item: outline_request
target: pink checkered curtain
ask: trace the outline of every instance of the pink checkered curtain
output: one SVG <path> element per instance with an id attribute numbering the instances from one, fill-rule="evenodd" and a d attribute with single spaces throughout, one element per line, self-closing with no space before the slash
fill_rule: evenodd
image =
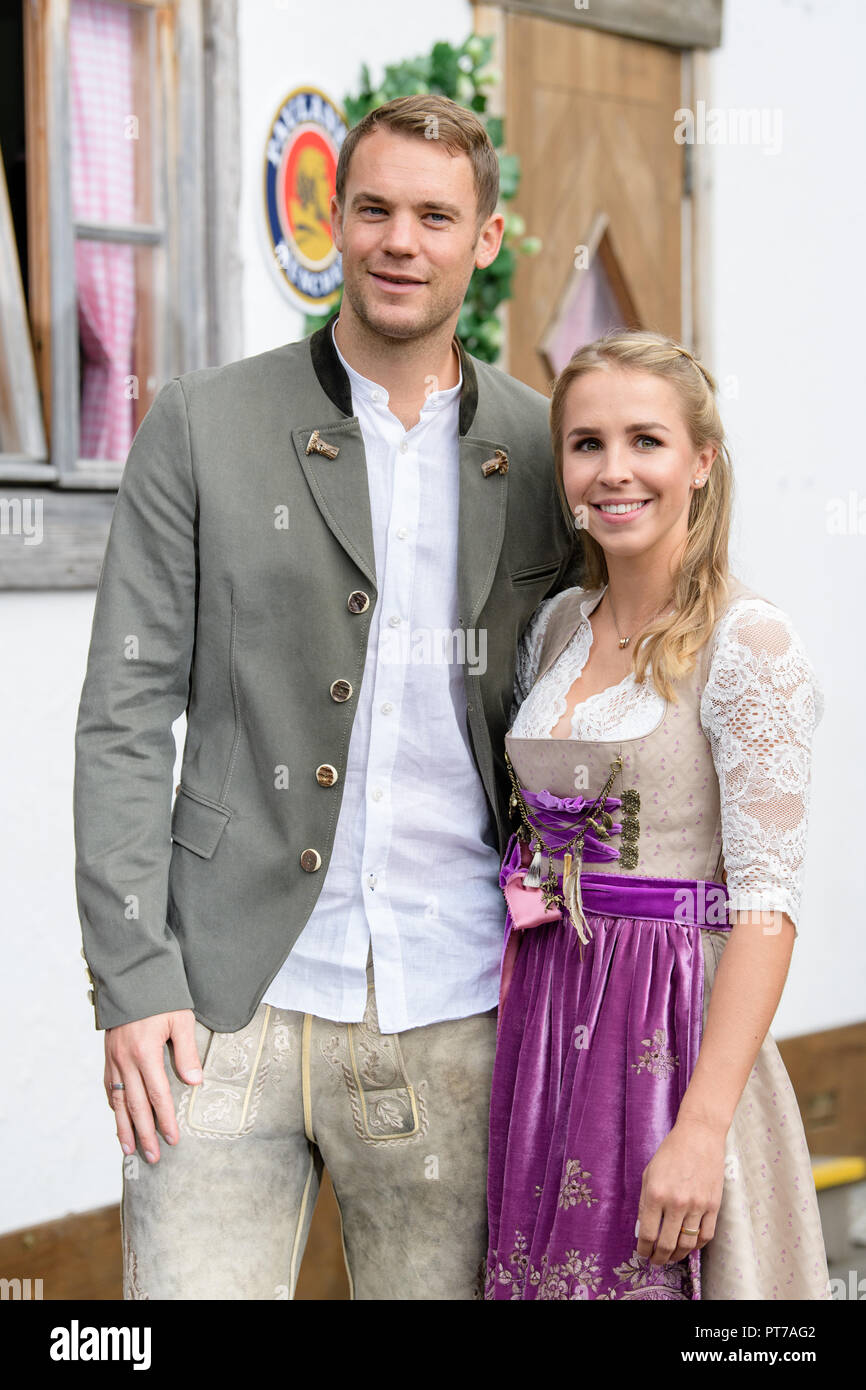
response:
<path id="1" fill-rule="evenodd" d="M 135 219 L 135 141 L 127 137 L 129 117 L 133 114 L 132 79 L 132 18 L 129 6 L 101 0 L 71 0 L 69 33 L 73 216 L 78 220 L 131 223 Z M 75 250 L 82 380 L 79 457 L 125 460 L 133 437 L 133 403 L 127 379 L 132 373 L 136 307 L 134 250 L 131 246 L 76 239 Z"/>

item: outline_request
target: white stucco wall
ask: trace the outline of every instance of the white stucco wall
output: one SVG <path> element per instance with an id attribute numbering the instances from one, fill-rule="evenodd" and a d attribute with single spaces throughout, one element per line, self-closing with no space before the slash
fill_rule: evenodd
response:
<path id="1" fill-rule="evenodd" d="M 866 951 L 856 891 L 858 864 L 854 835 L 835 808 L 840 771 L 856 796 L 864 771 L 863 744 L 854 735 L 863 662 L 857 579 L 864 574 L 864 538 L 826 534 L 826 502 L 858 488 L 858 444 L 846 431 L 859 399 L 857 332 L 864 308 L 858 255 L 866 237 L 864 192 L 855 172 L 865 105 L 859 73 L 865 15 L 858 0 L 835 0 L 822 6 L 778 0 L 726 0 L 725 46 L 712 56 L 715 105 L 782 108 L 783 144 L 777 156 L 742 147 L 714 149 L 712 368 L 724 379 L 735 378 L 737 395 L 724 401 L 740 489 L 733 558 L 742 578 L 792 613 L 825 683 L 828 710 L 817 740 L 807 896 L 800 940 L 774 1029 L 780 1037 L 862 1018 Z M 102 1090 L 103 1035 L 93 1029 L 74 894 L 71 801 L 74 723 L 86 661 L 94 593 L 0 594 L 0 635 L 4 657 L 0 854 L 7 967 L 2 1046 L 7 1063 L 0 1110 L 8 1182 L 0 1186 L 0 1231 L 117 1201 L 120 1190 L 120 1153 Z M 302 320 L 275 285 L 261 229 L 261 170 L 266 127 L 281 97 L 301 81 L 320 86 L 338 100 L 356 80 L 360 60 L 397 61 L 444 37 L 460 42 L 472 25 L 467 0 L 443 0 L 434 8 L 383 0 L 361 7 L 352 0 L 319 0 L 311 33 L 307 9 L 277 0 L 241 0 L 240 38 L 243 174 L 239 229 L 244 275 L 245 353 L 254 353 L 301 335 Z"/>
<path id="2" fill-rule="evenodd" d="M 465 0 L 443 0 L 434 7 L 389 0 L 360 4 L 347 0 L 326 0 L 315 9 L 315 34 L 310 33 L 310 10 L 289 0 L 240 0 L 241 134 L 243 153 L 240 238 L 244 267 L 244 344 L 248 355 L 303 337 L 304 318 L 279 288 L 267 240 L 263 211 L 263 164 L 266 138 L 274 115 L 288 91 L 302 84 L 319 88 L 340 106 L 346 93 L 358 90 L 361 63 L 366 61 L 375 80 L 381 77 L 385 66 L 429 50 L 438 39 L 460 44 L 472 30 L 472 6 Z"/>
<path id="3" fill-rule="evenodd" d="M 806 892 L 799 940 L 774 1027 L 780 1037 L 861 1020 L 866 1012 L 866 936 L 860 899 L 856 799 L 866 768 L 863 738 L 858 729 L 865 673 L 861 587 L 866 577 L 866 535 L 827 533 L 828 505 L 853 490 L 866 499 L 857 430 L 862 394 L 860 334 L 866 308 L 862 256 L 866 217 L 866 191 L 857 171 L 866 117 L 866 98 L 859 76 L 866 37 L 866 9 L 856 0 L 836 0 L 820 7 L 808 0 L 725 0 L 724 46 L 712 56 L 713 104 L 723 108 L 763 108 L 781 113 L 781 148 L 775 155 L 753 146 L 714 146 L 712 366 L 738 393 L 723 402 L 738 481 L 732 564 L 743 580 L 791 614 L 823 682 L 827 708 L 816 738 Z"/>

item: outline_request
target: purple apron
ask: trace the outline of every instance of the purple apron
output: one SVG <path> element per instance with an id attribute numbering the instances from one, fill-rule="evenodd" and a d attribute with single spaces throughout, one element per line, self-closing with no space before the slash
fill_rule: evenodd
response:
<path id="1" fill-rule="evenodd" d="M 489 1236 L 486 1299 L 700 1299 L 700 1254 L 659 1267 L 635 1253 L 635 1231 L 643 1170 L 673 1126 L 699 1051 L 703 1002 L 703 959 L 700 929 L 728 930 L 725 886 L 711 881 L 667 879 L 585 872 L 580 877 L 584 911 L 592 938 L 583 946 L 568 914 L 519 932 L 506 912 L 498 1043 L 492 1083 L 488 1188 Z M 590 804 L 582 798 L 560 799 L 549 793 L 522 793 L 548 845 L 555 850 L 575 833 Z M 500 873 L 500 886 L 528 859 L 526 846 L 512 835 Z M 619 851 L 586 833 L 583 862 L 616 860 Z M 621 803 L 610 797 L 603 808 L 613 812 Z"/>

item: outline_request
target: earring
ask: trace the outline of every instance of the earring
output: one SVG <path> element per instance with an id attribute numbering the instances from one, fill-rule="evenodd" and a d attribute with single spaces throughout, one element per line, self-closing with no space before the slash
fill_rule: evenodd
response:
<path id="1" fill-rule="evenodd" d="M 696 486 L 702 486 L 706 480 L 704 477 L 695 477 L 694 482 Z"/>

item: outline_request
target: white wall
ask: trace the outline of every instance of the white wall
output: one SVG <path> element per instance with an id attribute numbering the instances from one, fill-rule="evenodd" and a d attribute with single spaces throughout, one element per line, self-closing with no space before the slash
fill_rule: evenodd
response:
<path id="1" fill-rule="evenodd" d="M 860 398 L 855 334 L 863 315 L 859 252 L 866 239 L 866 211 L 857 170 L 864 101 L 858 68 L 865 25 L 858 0 L 812 5 L 726 0 L 725 46 L 713 56 L 714 100 L 719 105 L 782 107 L 784 136 L 781 155 L 737 148 L 715 150 L 713 368 L 737 379 L 739 396 L 724 403 L 740 485 L 735 555 L 741 577 L 793 614 L 825 683 L 828 710 L 818 738 L 806 910 L 789 983 L 777 1017 L 777 1037 L 861 1019 L 866 948 L 855 894 L 858 854 L 844 817 L 854 819 L 865 765 L 862 742 L 853 735 L 863 663 L 856 579 L 863 571 L 863 538 L 825 534 L 826 499 L 857 488 L 859 439 L 845 427 Z M 74 723 L 86 661 L 94 594 L 0 594 L 0 639 L 6 663 L 2 696 L 1 863 L 7 967 L 1 1045 L 6 1064 L 0 1111 L 6 1171 L 15 1179 L 0 1186 L 0 1231 L 117 1201 L 120 1193 L 120 1153 L 102 1087 L 103 1035 L 93 1028 L 74 897 L 71 804 Z M 241 0 L 240 49 L 242 92 L 243 186 L 239 220 L 244 269 L 245 352 L 254 353 L 301 335 L 302 317 L 288 305 L 273 277 L 261 228 L 262 157 L 268 123 L 282 96 L 296 84 L 313 82 L 338 100 L 354 84 L 362 57 L 396 62 L 444 37 L 459 42 L 472 26 L 467 0 L 443 0 L 434 8 L 384 0 L 363 7 L 352 0 L 319 0 L 313 33 L 306 30 L 308 9 L 276 0 Z M 845 772 L 845 810 L 837 809 L 839 773 Z"/>
<path id="2" fill-rule="evenodd" d="M 866 9 L 859 0 L 838 0 L 819 6 L 804 0 L 725 0 L 724 45 L 711 57 L 714 107 L 780 109 L 783 135 L 778 155 L 747 146 L 714 147 L 712 365 L 720 378 L 734 378 L 738 396 L 723 403 L 736 469 L 738 493 L 733 553 L 735 573 L 793 617 L 824 686 L 827 708 L 816 738 L 807 882 L 800 935 L 773 1031 L 786 1036 L 857 1021 L 866 1013 L 866 938 L 858 875 L 864 862 L 857 829 L 859 791 L 866 779 L 866 755 L 859 725 L 865 668 L 861 585 L 866 577 L 866 536 L 827 534 L 827 503 L 854 490 L 865 499 L 859 414 L 863 398 L 861 337 L 866 308 L 861 254 L 866 234 L 866 192 L 860 172 L 866 105 L 861 58 L 866 48 Z"/>
<path id="3" fill-rule="evenodd" d="M 472 32 L 472 6 L 465 0 L 441 0 L 434 6 L 407 3 L 403 0 L 371 0 L 370 4 L 347 0 L 325 0 L 313 10 L 292 0 L 240 0 L 240 53 L 242 176 L 240 241 L 244 267 L 244 354 L 254 354 L 303 336 L 304 318 L 279 288 L 264 224 L 262 191 L 265 143 L 272 119 L 286 94 L 301 83 L 320 88 L 339 106 L 347 92 L 357 93 L 361 63 L 366 61 L 374 81 L 382 77 L 385 66 L 429 50 L 437 39 L 459 44 Z M 310 32 L 310 13 L 314 13 L 315 33 Z"/>
<path id="4" fill-rule="evenodd" d="M 0 646 L 6 658 L 0 742 L 3 776 L 0 785 L 0 873 L 3 889 L 4 1006 L 0 1031 L 0 1053 L 7 1059 L 0 1098 L 0 1137 L 5 1181 L 0 1186 L 0 1231 L 117 1201 L 120 1193 L 120 1151 L 102 1086 L 104 1034 L 94 1027 L 75 899 L 72 818 L 73 741 L 78 702 L 86 667 L 94 593 L 72 592 L 0 594 Z"/>

